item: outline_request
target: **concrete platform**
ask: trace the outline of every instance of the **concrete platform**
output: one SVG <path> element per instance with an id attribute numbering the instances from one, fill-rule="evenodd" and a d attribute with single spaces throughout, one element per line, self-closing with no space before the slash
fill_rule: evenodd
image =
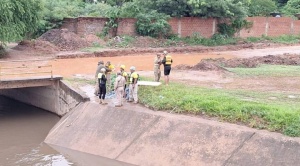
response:
<path id="1" fill-rule="evenodd" d="M 215 166 L 224 165 L 237 166 L 270 165 L 274 166 L 291 165 L 299 165 L 300 161 L 300 139 L 287 137 L 280 134 L 257 130 L 237 125 L 212 121 L 200 118 L 183 115 L 178 115 L 161 112 L 155 112 L 141 106 L 127 103 L 123 108 L 115 108 L 110 105 L 105 106 L 94 103 L 87 102 L 78 106 L 75 110 L 64 116 L 61 120 L 50 132 L 45 141 L 48 144 L 67 148 L 135 165 L 176 165 Z"/>
<path id="2" fill-rule="evenodd" d="M 11 78 L 1 79 L 0 82 L 0 89 L 10 89 L 17 88 L 32 87 L 36 87 L 45 86 L 54 85 L 54 84 L 56 80 L 60 80 L 64 77 L 57 75 L 56 75 L 51 78 L 50 76 L 37 76 L 31 77 Z"/>

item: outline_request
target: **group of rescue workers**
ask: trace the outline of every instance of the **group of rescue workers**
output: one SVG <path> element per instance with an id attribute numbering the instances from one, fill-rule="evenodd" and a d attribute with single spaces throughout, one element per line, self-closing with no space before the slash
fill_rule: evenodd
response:
<path id="1" fill-rule="evenodd" d="M 120 65 L 120 71 L 116 72 L 117 76 L 113 86 L 113 90 L 111 88 L 111 75 L 114 70 L 114 66 L 109 61 L 104 65 L 104 61 L 99 61 L 98 64 L 95 76 L 96 83 L 95 90 L 95 95 L 99 97 L 99 103 L 104 105 L 107 104 L 105 97 L 107 93 L 111 93 L 111 90 L 115 92 L 116 96 L 115 107 L 121 107 L 123 104 L 123 97 L 129 102 L 138 103 L 138 85 L 139 75 L 136 71 L 136 68 L 133 66 L 130 67 L 130 73 L 125 72 L 125 65 Z M 154 81 L 159 82 L 161 75 L 160 67 L 163 63 L 164 67 L 165 83 L 167 86 L 169 83 L 169 75 L 171 70 L 171 66 L 173 62 L 172 58 L 167 51 L 162 52 L 165 57 L 161 58 L 162 53 L 157 54 L 154 60 Z"/>

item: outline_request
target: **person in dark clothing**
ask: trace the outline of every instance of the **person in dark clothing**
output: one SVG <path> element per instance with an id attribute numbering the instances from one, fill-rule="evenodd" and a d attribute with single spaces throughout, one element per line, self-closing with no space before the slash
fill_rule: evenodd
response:
<path id="1" fill-rule="evenodd" d="M 99 94 L 99 85 L 98 82 L 99 84 L 98 79 L 98 74 L 102 71 L 100 71 L 103 67 L 105 70 L 104 62 L 103 61 L 99 61 L 98 64 L 95 75 L 95 82 L 96 82 L 94 94 L 96 95 L 94 96 L 98 96 Z"/>
<path id="2" fill-rule="evenodd" d="M 165 84 L 168 85 L 169 83 L 169 75 L 171 70 L 171 66 L 173 62 L 172 58 L 169 54 L 168 56 L 168 52 L 166 51 L 163 52 L 164 56 L 164 59 L 163 57 L 162 63 L 164 66 Z"/>
<path id="3" fill-rule="evenodd" d="M 104 101 L 105 99 L 106 89 L 106 85 L 107 79 L 105 73 L 106 69 L 105 71 L 105 68 L 103 68 L 99 71 L 101 72 L 98 74 L 99 92 L 99 103 L 105 105 L 103 104 L 107 104 L 108 103 Z"/>

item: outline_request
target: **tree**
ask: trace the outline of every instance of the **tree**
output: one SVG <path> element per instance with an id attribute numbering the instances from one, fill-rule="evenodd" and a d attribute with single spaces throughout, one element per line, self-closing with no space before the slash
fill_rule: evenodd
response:
<path id="1" fill-rule="evenodd" d="M 249 4 L 249 9 L 248 16 L 269 16 L 271 12 L 273 12 L 278 9 L 277 8 L 275 2 L 271 0 L 252 0 L 250 6 Z"/>
<path id="2" fill-rule="evenodd" d="M 192 5 L 192 11 L 194 15 L 202 17 L 226 18 L 235 19 L 241 19 L 245 17 L 246 17 L 247 11 L 247 5 L 251 2 L 248 0 L 220 0 L 216 1 L 206 0 L 187 0 L 188 4 Z"/>
<path id="3" fill-rule="evenodd" d="M 283 12 L 283 13 L 287 15 L 291 15 L 300 14 L 300 0 L 289 0 L 286 5 L 285 7 L 284 5 Z"/>
<path id="4" fill-rule="evenodd" d="M 138 1 L 139 6 L 142 6 L 140 7 L 150 10 L 148 11 L 155 10 L 159 12 L 159 13 L 163 13 L 168 15 L 172 17 L 185 17 L 194 16 L 192 11 L 192 7 L 187 2 L 187 0 L 144 0 L 142 1 Z"/>
<path id="5" fill-rule="evenodd" d="M 39 20 L 39 12 L 41 9 L 41 5 L 39 0 L 3 0 L 0 4 L 0 12 L 1 10 L 0 19 L 0 44 L 4 44 L 8 42 L 13 42 L 21 40 L 28 35 L 32 33 L 37 29 Z"/>

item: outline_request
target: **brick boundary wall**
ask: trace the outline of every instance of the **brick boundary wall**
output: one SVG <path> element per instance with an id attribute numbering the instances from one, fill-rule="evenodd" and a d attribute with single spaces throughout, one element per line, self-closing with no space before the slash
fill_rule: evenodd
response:
<path id="1" fill-rule="evenodd" d="M 300 34 L 300 20 L 295 20 L 289 17 L 282 17 L 278 18 L 272 17 L 248 17 L 247 20 L 253 23 L 252 27 L 248 29 L 243 29 L 236 35 L 243 38 L 250 37 L 261 37 L 262 35 L 269 36 L 275 36 L 295 34 Z M 217 32 L 217 19 L 211 18 L 184 17 L 182 18 L 172 18 L 168 21 L 171 27 L 173 33 L 178 35 L 180 37 L 184 37 L 191 36 L 196 33 L 204 37 L 208 38 Z M 100 34 L 102 31 L 106 21 L 108 21 L 108 18 L 88 17 L 80 17 L 76 18 L 65 18 L 61 27 L 69 30 L 81 36 L 89 34 Z M 125 35 L 136 36 L 135 27 L 136 19 L 132 18 L 118 18 L 118 24 L 117 35 Z"/>

